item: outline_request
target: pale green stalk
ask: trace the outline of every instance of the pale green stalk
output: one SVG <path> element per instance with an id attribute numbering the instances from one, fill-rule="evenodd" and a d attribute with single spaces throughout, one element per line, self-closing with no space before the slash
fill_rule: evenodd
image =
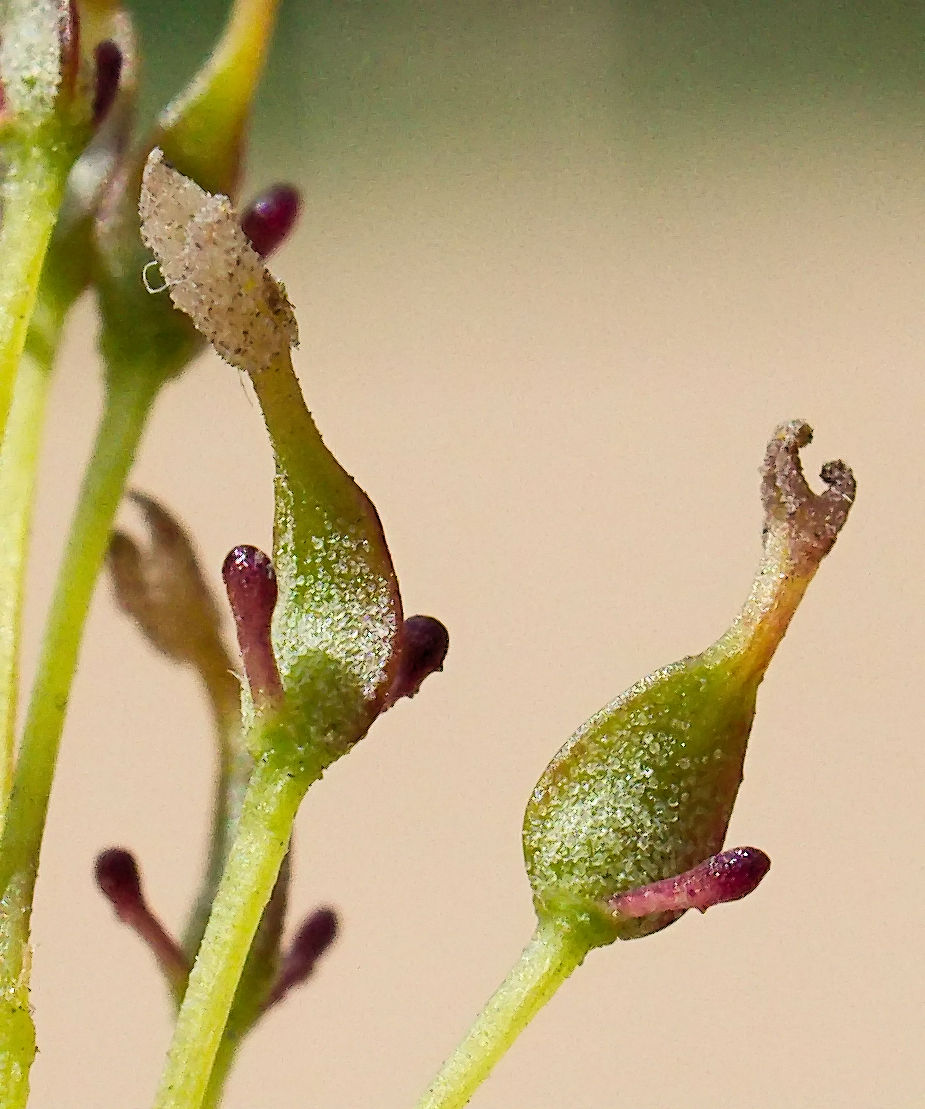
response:
<path id="1" fill-rule="evenodd" d="M 59 573 L 43 641 L 35 685 L 24 728 L 0 846 L 0 1030 L 0 1104 L 6 1109 L 19 1109 L 28 1093 L 28 1073 L 35 1047 L 28 992 L 31 955 L 29 937 L 33 893 L 50 794 L 67 704 L 90 600 L 107 549 L 112 522 L 159 381 L 151 374 L 125 375 L 116 391 L 109 391 Z"/>
<path id="2" fill-rule="evenodd" d="M 430 1087 L 417 1105 L 417 1109 L 462 1109 L 525 1027 L 585 958 L 590 946 L 583 936 L 560 921 L 548 920 L 541 923 L 515 966 L 479 1015 L 462 1041 L 447 1060 Z"/>
<path id="3" fill-rule="evenodd" d="M 44 300 L 37 305 L 17 379 L 5 435 L 0 446 L 0 831 L 2 826 L 12 780 L 18 688 L 22 605 L 39 454 L 52 367 L 64 317 L 64 309 Z"/>
<path id="4" fill-rule="evenodd" d="M 35 146 L 25 143 L 11 143 L 0 192 L 3 214 L 0 224 L 0 436 L 5 429 L 17 374 L 35 304 L 42 266 L 59 208 L 70 159 L 52 159 L 37 140 Z"/>
<path id="5" fill-rule="evenodd" d="M 241 974 L 264 909 L 269 900 L 288 847 L 296 812 L 310 784 L 320 776 L 321 768 L 301 768 L 296 773 L 293 767 L 267 754 L 258 760 L 246 793 L 237 832 L 177 1020 L 162 1079 L 155 1102 L 155 1109 L 200 1109 L 205 1104 L 211 1076 Z M 233 1044 L 223 1056 L 208 1103 L 214 1105 L 233 1053 Z"/>

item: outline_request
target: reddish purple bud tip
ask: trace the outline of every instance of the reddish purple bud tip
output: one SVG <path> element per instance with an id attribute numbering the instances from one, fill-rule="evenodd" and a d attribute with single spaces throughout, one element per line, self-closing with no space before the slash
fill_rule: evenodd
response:
<path id="1" fill-rule="evenodd" d="M 118 91 L 123 62 L 122 52 L 117 44 L 111 40 L 104 40 L 97 45 L 94 52 L 96 68 L 92 109 L 92 117 L 94 125 L 99 125 L 105 118 L 114 103 Z"/>
<path id="2" fill-rule="evenodd" d="M 104 896 L 109 900 L 120 917 L 139 908 L 143 903 L 139 871 L 134 856 L 127 850 L 120 848 L 111 848 L 101 853 L 97 858 L 95 864 L 95 876 L 97 884 Z"/>
<path id="3" fill-rule="evenodd" d="M 271 641 L 271 621 L 277 598 L 277 582 L 271 559 L 257 548 L 249 545 L 241 545 L 233 549 L 225 559 L 222 569 L 222 574 L 235 621 L 239 646 L 245 671 L 252 694 L 257 701 L 278 700 L 283 694 Z"/>
<path id="4" fill-rule="evenodd" d="M 682 912 L 691 908 L 704 912 L 714 905 L 740 899 L 751 893 L 762 881 L 771 866 L 769 857 L 762 851 L 753 847 L 738 847 L 717 854 L 683 874 L 628 891 L 610 899 L 608 904 L 614 912 L 624 917 L 637 918 L 664 912 Z"/>
<path id="5" fill-rule="evenodd" d="M 293 939 L 292 943 L 282 962 L 278 976 L 267 998 L 266 1009 L 280 1001 L 291 989 L 305 981 L 312 973 L 317 962 L 333 943 L 338 931 L 338 919 L 334 911 L 329 908 L 321 908 L 312 913 L 301 926 Z"/>
<path id="6" fill-rule="evenodd" d="M 338 928 L 338 919 L 336 913 L 329 908 L 321 908 L 312 913 L 301 926 L 293 940 L 291 950 L 291 956 L 298 954 L 303 965 L 307 965 L 310 970 L 331 945 L 336 937 Z"/>
<path id="7" fill-rule="evenodd" d="M 399 655 L 396 674 L 387 698 L 387 706 L 404 697 L 412 697 L 418 692 L 423 681 L 431 674 L 442 670 L 449 644 L 449 636 L 446 627 L 438 620 L 429 616 L 417 615 L 408 618 L 403 622 L 398 644 Z"/>
<path id="8" fill-rule="evenodd" d="M 252 246 L 261 256 L 266 257 L 278 249 L 291 232 L 298 218 L 301 206 L 301 197 L 298 190 L 289 185 L 277 184 L 256 197 L 241 215 L 241 228 Z"/>
<path id="9" fill-rule="evenodd" d="M 101 853 L 96 859 L 95 872 L 97 884 L 112 905 L 119 919 L 130 927 L 149 948 L 177 997 L 181 997 L 189 972 L 188 961 L 179 946 L 150 911 L 143 897 L 138 868 L 133 855 L 125 849 L 111 848 Z"/>

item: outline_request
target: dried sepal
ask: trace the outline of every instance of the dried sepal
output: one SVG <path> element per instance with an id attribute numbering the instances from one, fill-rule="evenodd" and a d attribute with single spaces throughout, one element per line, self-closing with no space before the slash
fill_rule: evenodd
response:
<path id="1" fill-rule="evenodd" d="M 148 157 L 144 172 L 139 206 L 143 241 L 156 255 L 173 304 L 188 315 L 199 331 L 229 363 L 252 375 L 280 362 L 290 347 L 299 343 L 295 317 L 282 286 L 268 273 L 260 256 L 250 244 L 228 197 L 210 194 L 166 164 L 162 150 L 155 148 Z"/>
<path id="2" fill-rule="evenodd" d="M 769 443 L 762 473 L 762 498 L 769 535 L 780 534 L 784 539 L 795 571 L 805 573 L 814 570 L 836 540 L 856 496 L 856 483 L 850 468 L 841 460 L 825 463 L 819 476 L 828 488 L 818 494 L 812 491 L 804 475 L 799 452 L 812 441 L 812 429 L 803 421 L 792 421 L 780 426 Z"/>
<path id="3" fill-rule="evenodd" d="M 239 688 L 233 673 L 233 663 L 224 644 L 218 607 L 204 576 L 190 538 L 176 518 L 154 499 L 137 491 L 130 494 L 131 500 L 139 507 L 147 532 L 147 541 L 142 546 L 124 532 L 115 532 L 111 539 L 107 561 L 115 597 L 121 609 L 135 622 L 152 646 L 175 661 L 195 668 L 209 691 L 217 715 L 226 719 L 237 719 Z"/>

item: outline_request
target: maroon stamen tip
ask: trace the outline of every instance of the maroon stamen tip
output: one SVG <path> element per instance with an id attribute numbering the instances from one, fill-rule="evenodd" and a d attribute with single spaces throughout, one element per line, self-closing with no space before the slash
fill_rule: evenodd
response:
<path id="1" fill-rule="evenodd" d="M 613 912 L 624 917 L 637 918 L 664 912 L 682 912 L 693 907 L 702 912 L 715 905 L 740 899 L 753 892 L 766 875 L 771 865 L 769 857 L 762 850 L 752 847 L 738 847 L 717 854 L 682 874 L 622 893 L 610 899 L 607 903 Z"/>
<path id="2" fill-rule="evenodd" d="M 92 108 L 92 118 L 95 125 L 102 123 L 114 103 L 119 87 L 123 63 L 123 54 L 118 45 L 112 40 L 104 40 L 97 45 L 94 52 L 95 66 L 96 67 Z"/>
<path id="3" fill-rule="evenodd" d="M 310 969 L 332 944 L 336 937 L 338 929 L 338 919 L 336 914 L 331 908 L 321 908 L 312 913 L 304 922 L 294 937 L 290 953 L 291 957 L 299 956 L 300 961 Z"/>
<path id="4" fill-rule="evenodd" d="M 265 1008 L 269 1008 L 279 1002 L 290 990 L 304 982 L 312 973 L 318 961 L 330 947 L 337 936 L 339 925 L 337 914 L 331 908 L 320 908 L 312 913 L 302 924 L 293 939 L 290 947 L 283 960 L 277 979 L 268 995 Z"/>
<path id="5" fill-rule="evenodd" d="M 120 848 L 111 848 L 101 853 L 97 858 L 95 864 L 95 877 L 98 887 L 112 905 L 120 919 L 137 911 L 144 905 L 139 872 L 134 856 L 127 850 Z"/>
<path id="6" fill-rule="evenodd" d="M 271 623 L 278 593 L 275 571 L 270 558 L 257 548 L 249 545 L 239 545 L 232 550 L 223 563 L 222 574 L 235 621 L 240 651 L 249 685 L 255 700 L 276 700 L 283 694 L 271 641 Z"/>
<path id="7" fill-rule="evenodd" d="M 189 973 L 189 964 L 178 944 L 149 909 L 143 896 L 139 872 L 134 856 L 127 849 L 111 848 L 101 853 L 96 859 L 95 872 L 97 884 L 112 905 L 120 921 L 128 925 L 152 952 L 164 976 L 178 995 L 182 993 Z"/>
<path id="8" fill-rule="evenodd" d="M 429 616 L 417 615 L 408 618 L 403 622 L 398 644 L 399 657 L 395 677 L 386 700 L 389 706 L 402 697 L 413 697 L 419 690 L 424 680 L 431 674 L 442 670 L 449 646 L 449 635 L 445 626 L 437 619 Z"/>
<path id="9" fill-rule="evenodd" d="M 266 257 L 278 249 L 291 232 L 298 218 L 301 207 L 301 197 L 299 191 L 291 185 L 277 184 L 256 197 L 241 215 L 241 228 L 252 246 L 261 256 Z"/>

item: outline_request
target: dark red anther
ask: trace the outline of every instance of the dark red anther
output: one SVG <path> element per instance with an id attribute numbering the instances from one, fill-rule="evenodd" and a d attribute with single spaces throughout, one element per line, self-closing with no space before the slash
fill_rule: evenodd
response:
<path id="1" fill-rule="evenodd" d="M 665 912 L 682 912 L 691 908 L 704 912 L 714 905 L 740 899 L 751 893 L 762 881 L 771 866 L 769 857 L 762 850 L 752 847 L 739 847 L 721 852 L 682 874 L 619 894 L 608 901 L 609 907 L 620 916 L 637 918 Z"/>
<path id="2" fill-rule="evenodd" d="M 273 253 L 291 233 L 300 212 L 301 198 L 298 190 L 289 185 L 277 184 L 256 197 L 241 214 L 241 228 L 252 246 L 261 256 L 266 257 Z"/>
<path id="3" fill-rule="evenodd" d="M 104 120 L 116 98 L 122 71 L 123 59 L 122 52 L 117 44 L 111 40 L 104 40 L 97 45 L 94 52 L 95 64 L 95 77 L 92 110 L 93 123 L 98 126 Z"/>
<path id="4" fill-rule="evenodd" d="M 305 981 L 312 973 L 318 961 L 334 942 L 338 929 L 338 919 L 334 911 L 329 908 L 321 908 L 312 913 L 301 926 L 283 960 L 276 980 L 264 1006 L 268 1008 L 280 1001 L 291 989 Z"/>
<path id="5" fill-rule="evenodd" d="M 266 705 L 278 702 L 282 696 L 282 689 L 271 640 L 271 621 L 277 598 L 277 582 L 271 559 L 257 548 L 249 545 L 241 545 L 234 548 L 225 559 L 222 569 L 222 574 L 235 621 L 238 641 L 246 676 L 255 702 Z"/>
<path id="6" fill-rule="evenodd" d="M 139 871 L 134 857 L 127 849 L 111 848 L 101 853 L 96 859 L 95 874 L 98 886 L 112 905 L 120 921 L 128 925 L 150 949 L 166 979 L 178 997 L 182 995 L 189 973 L 189 964 L 180 947 L 150 910 L 143 895 Z"/>
<path id="7" fill-rule="evenodd" d="M 386 699 L 386 705 L 389 706 L 402 697 L 412 697 L 418 692 L 423 681 L 431 674 L 442 670 L 449 644 L 449 636 L 446 627 L 437 619 L 429 616 L 417 615 L 408 618 L 403 622 L 398 642 L 398 660 L 396 674 Z"/>
<path id="8" fill-rule="evenodd" d="M 144 905 L 138 868 L 134 856 L 125 849 L 112 848 L 103 852 L 97 857 L 95 865 L 95 874 L 97 885 L 112 905 L 120 919 L 124 920 Z"/>

